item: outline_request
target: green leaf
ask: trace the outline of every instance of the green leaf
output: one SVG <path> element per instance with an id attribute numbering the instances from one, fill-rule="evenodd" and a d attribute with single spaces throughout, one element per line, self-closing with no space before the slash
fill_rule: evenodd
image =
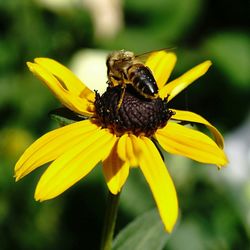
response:
<path id="1" fill-rule="evenodd" d="M 225 75 L 228 79 L 229 82 L 235 85 L 242 87 L 249 88 L 250 74 L 249 75 L 250 61 L 249 57 L 250 49 L 250 38 L 246 34 L 237 32 L 226 32 L 222 33 L 219 33 L 209 38 L 208 39 L 205 44 L 205 48 L 208 52 L 212 59 L 215 66 L 217 66 Z"/>
<path id="2" fill-rule="evenodd" d="M 122 210 L 126 211 L 127 214 L 133 218 L 145 213 L 145 212 L 150 210 L 155 204 L 152 194 L 144 177 L 141 172 L 139 168 L 134 168 L 130 170 L 129 178 L 127 179 L 126 184 L 123 189 L 122 192 L 123 193 L 120 198 L 120 206 Z"/>
<path id="3" fill-rule="evenodd" d="M 154 209 L 138 217 L 132 222 L 127 226 L 118 234 L 113 243 L 113 250 L 153 250 L 151 249 L 157 250 L 161 250 L 165 245 L 169 237 L 169 236 L 165 230 L 163 225 L 161 221 L 157 210 Z"/>
<path id="4" fill-rule="evenodd" d="M 131 17 L 127 20 L 126 29 L 119 33 L 115 40 L 111 41 L 100 41 L 107 47 L 111 49 L 118 48 L 126 48 L 137 53 L 141 53 L 156 49 L 172 47 L 175 46 L 177 41 L 185 37 L 185 34 L 189 34 L 199 23 L 198 17 L 201 13 L 202 6 L 203 1 L 199 0 L 156 0 L 152 1 L 138 0 L 137 1 L 131 0 L 127 0 L 124 7 L 125 15 Z"/>
<path id="5" fill-rule="evenodd" d="M 80 121 L 86 119 L 87 119 L 87 117 L 77 114 L 70 110 L 66 108 L 59 108 L 50 112 L 49 115 L 52 119 L 56 120 L 61 126 L 63 126 L 74 123 L 75 122 Z"/>

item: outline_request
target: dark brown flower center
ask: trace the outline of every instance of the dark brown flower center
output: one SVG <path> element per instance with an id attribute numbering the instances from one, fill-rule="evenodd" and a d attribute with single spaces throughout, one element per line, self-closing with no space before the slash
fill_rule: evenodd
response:
<path id="1" fill-rule="evenodd" d="M 108 128 L 118 135 L 120 135 L 126 132 L 130 132 L 138 136 L 142 134 L 148 136 L 153 135 L 156 130 L 165 126 L 167 122 L 171 117 L 175 113 L 167 108 L 167 103 L 166 99 L 162 100 L 161 98 L 151 99 L 147 99 L 141 96 L 134 90 L 132 86 L 127 85 L 125 93 L 121 104 L 119 108 L 118 106 L 122 93 L 121 86 L 112 87 L 108 87 L 105 93 L 101 97 L 96 91 L 95 109 L 96 107 L 96 117 L 101 124 L 101 126 Z"/>

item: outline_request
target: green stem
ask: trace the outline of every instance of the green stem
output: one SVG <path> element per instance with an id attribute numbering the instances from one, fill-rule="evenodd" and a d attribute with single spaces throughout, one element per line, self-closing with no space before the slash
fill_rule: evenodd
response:
<path id="1" fill-rule="evenodd" d="M 101 250 L 111 250 L 113 237 L 115 226 L 117 215 L 119 199 L 120 193 L 116 194 L 118 195 L 113 195 L 110 191 L 108 194 L 107 205 L 104 223 L 103 229 L 101 246 Z"/>

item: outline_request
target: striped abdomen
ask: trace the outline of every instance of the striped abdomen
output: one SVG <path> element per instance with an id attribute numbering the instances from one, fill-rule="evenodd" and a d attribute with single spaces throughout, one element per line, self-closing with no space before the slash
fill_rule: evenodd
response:
<path id="1" fill-rule="evenodd" d="M 158 97 L 158 87 L 154 78 L 151 72 L 147 67 L 142 64 L 135 64 L 128 68 L 128 79 L 138 93 L 147 98 L 154 99 Z"/>

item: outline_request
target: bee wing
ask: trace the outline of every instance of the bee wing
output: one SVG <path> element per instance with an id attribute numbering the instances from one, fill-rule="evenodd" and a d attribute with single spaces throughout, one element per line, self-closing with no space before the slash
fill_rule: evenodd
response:
<path id="1" fill-rule="evenodd" d="M 136 55 L 135 54 L 135 59 L 143 63 L 144 64 L 151 55 L 156 52 L 164 51 L 168 52 L 172 51 L 176 49 L 175 47 L 170 47 L 172 48 L 168 48 L 158 49 L 147 52 Z"/>

